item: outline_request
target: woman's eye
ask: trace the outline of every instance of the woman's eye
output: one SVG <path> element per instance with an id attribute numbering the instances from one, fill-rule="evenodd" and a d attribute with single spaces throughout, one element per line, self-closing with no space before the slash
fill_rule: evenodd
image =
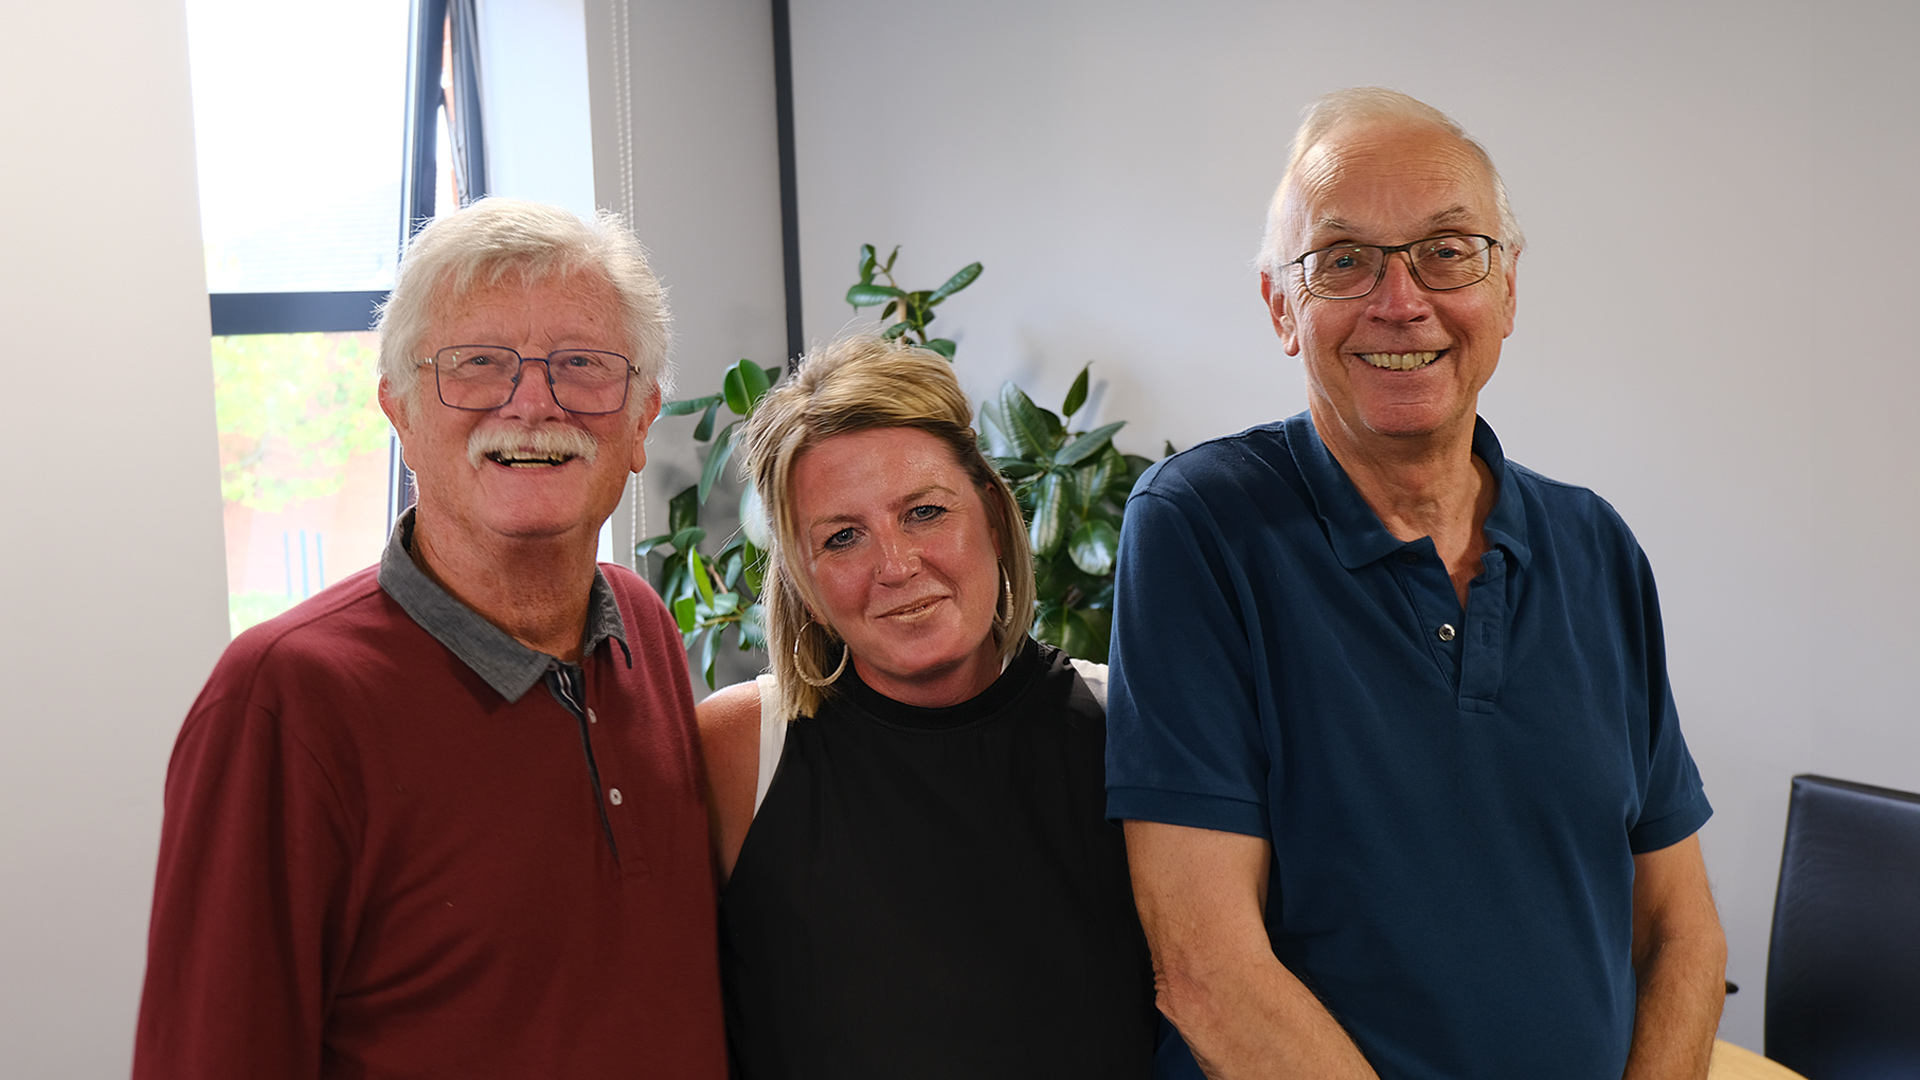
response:
<path id="1" fill-rule="evenodd" d="M 855 537 L 855 530 L 851 528 L 844 528 L 826 537 L 822 545 L 826 550 L 834 550 L 845 547 L 853 542 Z"/>
<path id="2" fill-rule="evenodd" d="M 947 508 L 936 504 L 924 504 L 913 508 L 907 514 L 909 520 L 918 523 L 923 523 L 935 520 L 947 513 Z"/>

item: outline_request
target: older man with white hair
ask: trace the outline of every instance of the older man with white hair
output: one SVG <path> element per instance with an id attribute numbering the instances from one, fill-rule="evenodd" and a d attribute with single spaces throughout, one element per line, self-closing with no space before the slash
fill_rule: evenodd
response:
<path id="1" fill-rule="evenodd" d="M 1109 816 L 1124 819 L 1137 899 L 1153 951 L 1161 1007 L 1181 1035 L 1161 1050 L 1160 1076 L 1249 1077 L 1565 1080 L 1704 1076 L 1722 999 L 1725 949 L 1695 833 L 1711 812 L 1681 733 L 1667 679 L 1660 615 L 1649 563 L 1624 523 L 1600 497 L 1511 463 L 1476 406 L 1513 325 L 1521 235 L 1488 154 L 1444 114 L 1397 92 L 1369 88 L 1329 94 L 1310 109 L 1273 202 L 1260 266 L 1262 295 L 1285 352 L 1302 358 L 1309 392 L 1306 413 L 1193 448 L 1144 475 L 1128 506 L 1116 593 L 1109 745 Z"/>
<path id="2" fill-rule="evenodd" d="M 483 200 L 430 226 L 411 246 L 382 319 L 380 398 L 418 480 L 418 504 L 400 519 L 381 562 L 234 640 L 184 723 L 171 765 L 134 1072 L 135 1077 L 723 1077 L 726 1071 L 715 943 L 715 905 L 687 672 L 675 624 L 656 595 L 628 570 L 595 562 L 598 531 L 645 460 L 644 440 L 667 378 L 668 317 L 663 292 L 630 232 L 611 214 L 586 222 L 561 209 L 508 200 Z"/>

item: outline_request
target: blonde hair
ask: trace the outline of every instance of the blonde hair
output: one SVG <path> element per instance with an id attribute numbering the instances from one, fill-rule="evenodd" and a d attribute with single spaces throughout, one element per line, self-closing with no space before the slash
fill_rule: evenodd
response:
<path id="1" fill-rule="evenodd" d="M 1509 202 L 1506 187 L 1487 150 L 1447 114 L 1402 92 L 1380 87 L 1359 87 L 1333 91 L 1315 100 L 1305 109 L 1302 122 L 1295 134 L 1287 167 L 1270 201 L 1257 267 L 1276 283 L 1289 258 L 1283 251 L 1284 199 L 1294 176 L 1306 154 L 1337 128 L 1351 124 L 1422 125 L 1436 128 L 1460 141 L 1480 162 L 1491 181 L 1501 236 L 1497 238 L 1515 258 L 1524 246 L 1524 237 Z"/>
<path id="2" fill-rule="evenodd" d="M 823 609 L 804 564 L 804 547 L 793 505 L 791 482 L 797 460 L 808 449 L 836 435 L 880 428 L 911 428 L 929 433 L 949 447 L 956 463 L 974 480 L 1002 549 L 1001 566 L 1011 592 L 1010 609 L 996 620 L 992 631 L 1003 662 L 1019 652 L 1032 623 L 1035 601 L 1032 560 L 1023 519 L 1012 491 L 981 450 L 971 424 L 972 409 L 947 360 L 929 351 L 861 334 L 813 349 L 794 373 L 761 401 L 740 438 L 745 464 L 770 518 L 768 565 L 761 592 L 766 606 L 765 626 L 782 717 L 813 716 L 831 688 L 811 686 L 800 674 L 803 669 L 815 680 L 833 671 L 841 657 L 827 631 L 804 632 L 813 612 Z"/>

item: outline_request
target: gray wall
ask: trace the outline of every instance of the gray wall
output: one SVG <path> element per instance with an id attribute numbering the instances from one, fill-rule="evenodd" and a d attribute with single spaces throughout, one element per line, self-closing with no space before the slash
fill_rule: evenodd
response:
<path id="1" fill-rule="evenodd" d="M 934 284 L 972 258 L 987 270 L 936 324 L 961 341 L 957 368 L 976 399 L 1013 377 L 1045 404 L 1056 403 L 1081 362 L 1095 360 L 1095 423 L 1126 418 L 1121 445 L 1147 451 L 1235 430 L 1304 408 L 1300 370 L 1272 336 L 1249 261 L 1301 105 L 1344 85 L 1390 84 L 1447 109 L 1487 143 L 1506 176 L 1531 245 L 1520 264 L 1518 328 L 1481 406 L 1513 458 L 1606 495 L 1635 527 L 1659 574 L 1682 721 L 1718 812 L 1702 836 L 1732 947 L 1725 1037 L 1758 1049 L 1768 930 L 1789 777 L 1802 770 L 1920 790 L 1919 647 L 1920 568 L 1897 555 L 1899 538 L 1920 528 L 1911 440 L 1920 348 L 1907 328 L 1920 290 L 1920 261 L 1904 254 L 1917 230 L 1919 72 L 1905 54 L 1920 36 L 1920 9 L 1891 1 L 1533 4 L 1485 0 L 1445 6 L 1396 0 L 1367 5 L 1059 0 L 946 4 L 822 0 L 795 6 L 794 47 L 807 330 L 817 337 L 844 327 L 856 245 L 901 243 L 910 286 Z"/>
<path id="2" fill-rule="evenodd" d="M 141 975 L 164 772 L 175 731 L 228 635 L 206 294 L 195 182 L 184 9 L 180 0 L 104 0 L 85 6 L 0 4 L 0 42 L 9 43 L 0 72 L 0 192 L 0 319 L 8 329 L 12 451 L 0 481 L 0 680 L 7 688 L 0 721 L 0 1073 L 39 1080 L 126 1075 Z"/>

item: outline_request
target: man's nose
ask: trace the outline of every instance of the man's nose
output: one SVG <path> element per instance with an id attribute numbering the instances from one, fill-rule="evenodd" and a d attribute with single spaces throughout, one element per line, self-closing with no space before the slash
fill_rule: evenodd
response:
<path id="1" fill-rule="evenodd" d="M 1429 292 L 1413 274 L 1411 252 L 1395 252 L 1387 256 L 1382 278 L 1368 298 L 1371 312 L 1376 317 L 1397 322 L 1416 321 L 1432 310 Z"/>
<path id="2" fill-rule="evenodd" d="M 508 401 L 500 410 L 503 415 L 516 416 L 546 416 L 565 413 L 554 397 L 548 360 L 522 358 L 518 375 Z"/>

